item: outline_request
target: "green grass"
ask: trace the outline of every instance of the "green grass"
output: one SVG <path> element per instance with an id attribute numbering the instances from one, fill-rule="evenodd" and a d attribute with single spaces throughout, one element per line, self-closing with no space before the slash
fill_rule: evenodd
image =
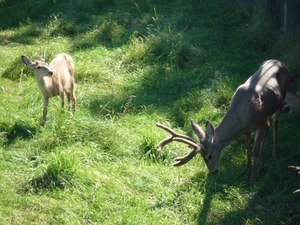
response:
<path id="1" fill-rule="evenodd" d="M 218 124 L 228 108 L 235 89 L 253 73 L 264 60 L 271 58 L 282 60 L 289 68 L 292 75 L 299 70 L 299 37 L 297 33 L 278 34 L 262 5 L 239 7 L 232 1 L 166 1 L 96 0 L 88 2 L 76 0 L 71 2 L 30 0 L 23 2 L 1 0 L 0 5 L 0 158 L 0 224 L 220 224 L 298 224 L 300 209 L 299 193 L 292 193 L 300 188 L 299 175 L 287 166 L 300 166 L 298 141 L 300 137 L 299 127 L 300 115 L 296 112 L 290 113 L 288 108 L 284 109 L 279 119 L 279 132 L 278 155 L 271 158 L 272 132 L 268 136 L 263 164 L 259 166 L 259 180 L 254 185 L 248 182 L 250 172 L 246 165 L 244 137 L 238 138 L 223 151 L 220 171 L 216 176 L 209 175 L 201 156 L 196 157 L 186 165 L 176 168 L 171 166 L 174 158 L 185 154 L 191 150 L 179 143 L 171 143 L 161 154 L 156 151 L 157 143 L 169 135 L 155 126 L 156 121 L 165 124 L 184 134 L 193 135 L 189 122 L 191 118 L 203 125 L 208 118 L 214 126 Z M 41 127 L 43 99 L 32 72 L 21 63 L 20 55 L 26 55 L 33 59 L 39 57 L 44 51 L 48 62 L 56 53 L 65 52 L 71 54 L 75 61 L 77 111 L 73 116 L 67 111 L 61 114 L 59 97 L 50 99 L 47 126 Z M 296 82 L 291 88 L 298 91 L 300 86 Z"/>

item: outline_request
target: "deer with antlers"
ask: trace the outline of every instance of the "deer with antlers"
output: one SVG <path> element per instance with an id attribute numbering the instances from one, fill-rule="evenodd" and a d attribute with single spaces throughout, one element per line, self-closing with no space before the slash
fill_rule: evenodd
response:
<path id="1" fill-rule="evenodd" d="M 272 115 L 273 133 L 273 155 L 276 155 L 276 148 L 278 128 L 278 117 L 282 109 L 287 91 L 289 96 L 295 96 L 292 92 L 288 90 L 289 82 L 289 72 L 286 66 L 282 62 L 275 60 L 269 60 L 264 62 L 254 74 L 243 84 L 238 87 L 232 98 L 230 107 L 222 120 L 216 128 L 208 121 L 206 123 L 206 128 L 205 132 L 196 122 L 191 121 L 192 128 L 201 143 L 199 145 L 190 137 L 176 133 L 168 127 L 158 123 L 155 125 L 170 133 L 171 137 L 165 139 L 160 142 L 157 147 L 160 152 L 164 146 L 173 141 L 182 142 L 195 149 L 187 155 L 183 157 L 176 158 L 174 166 L 179 166 L 189 162 L 198 152 L 202 156 L 210 172 L 215 173 L 219 170 L 221 151 L 235 139 L 244 134 L 245 136 L 247 153 L 248 167 L 251 168 L 250 182 L 256 181 L 257 177 L 257 162 L 261 162 L 263 158 L 263 152 L 268 131 L 270 125 L 269 116 Z M 254 131 L 256 131 L 255 140 L 252 150 L 251 147 L 250 134 Z M 295 104 L 299 104 L 300 96 L 297 96 L 298 100 Z"/>

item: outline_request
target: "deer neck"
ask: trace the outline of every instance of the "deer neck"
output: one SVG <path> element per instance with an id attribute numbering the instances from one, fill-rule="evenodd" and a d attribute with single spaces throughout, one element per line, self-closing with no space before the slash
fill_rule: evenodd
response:
<path id="1" fill-rule="evenodd" d="M 51 97 L 57 94 L 57 90 L 53 89 L 54 87 L 53 83 L 55 82 L 53 78 L 53 76 L 43 76 L 37 75 L 35 76 L 38 84 L 39 88 L 44 95 L 45 96 Z"/>
<path id="2" fill-rule="evenodd" d="M 214 143 L 219 144 L 223 149 L 235 139 L 241 135 L 247 132 L 244 126 L 243 127 L 244 122 L 242 117 L 241 116 L 231 112 L 231 110 L 229 110 L 220 123 L 215 129 L 214 139 Z M 246 115 L 241 115 L 244 116 Z"/>

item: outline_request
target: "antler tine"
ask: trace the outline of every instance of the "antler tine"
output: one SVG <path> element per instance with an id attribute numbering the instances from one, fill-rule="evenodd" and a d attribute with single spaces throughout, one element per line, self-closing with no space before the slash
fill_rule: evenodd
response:
<path id="1" fill-rule="evenodd" d="M 180 137 L 174 137 L 173 140 L 176 141 L 184 143 L 190 145 L 188 146 L 194 147 L 194 148 L 199 150 L 199 151 L 201 150 L 200 146 L 195 143 L 194 141 L 188 140 L 184 138 Z"/>
<path id="2" fill-rule="evenodd" d="M 183 157 L 174 158 L 176 159 L 174 160 L 179 162 L 174 163 L 173 166 L 179 166 L 184 164 L 188 162 L 198 153 L 202 151 L 201 147 L 191 138 L 188 136 L 179 134 L 174 131 L 168 127 L 158 123 L 155 124 L 155 125 L 165 130 L 171 134 L 172 136 L 161 141 L 157 146 L 158 151 L 161 151 L 164 146 L 173 141 L 176 141 L 181 142 L 186 144 L 190 147 L 192 147 L 195 149 L 187 155 Z"/>
<path id="3" fill-rule="evenodd" d="M 174 158 L 176 159 L 174 160 L 179 162 L 174 163 L 173 166 L 180 166 L 187 163 L 188 162 L 198 153 L 201 151 L 201 147 L 195 143 L 185 139 L 179 138 L 174 138 L 175 141 L 177 141 L 185 143 L 189 145 L 190 146 L 194 147 L 194 150 L 185 156 L 183 157 Z"/>
<path id="4" fill-rule="evenodd" d="M 173 130 L 166 126 L 159 123 L 154 124 L 158 127 L 159 127 L 165 130 L 171 134 L 172 136 L 176 136 L 176 132 L 173 131 Z"/>
<path id="5" fill-rule="evenodd" d="M 180 166 L 185 164 L 191 160 L 195 155 L 201 151 L 201 149 L 198 149 L 194 148 L 194 150 L 185 156 L 183 157 L 179 157 L 175 158 L 175 161 L 178 161 L 172 165 L 174 166 Z"/>
<path id="6" fill-rule="evenodd" d="M 170 133 L 172 136 L 163 140 L 162 141 L 158 143 L 157 148 L 158 151 L 161 151 L 163 147 L 174 140 L 174 138 L 179 138 L 190 141 L 190 143 L 194 143 L 193 144 L 189 144 L 189 146 L 194 146 L 192 145 L 196 144 L 190 137 L 185 135 L 179 134 L 174 131 L 168 127 L 159 123 L 154 124 L 158 127 L 159 127 Z"/>
<path id="7" fill-rule="evenodd" d="M 179 134 L 174 131 L 170 128 L 166 126 L 159 123 L 154 124 L 158 127 L 159 127 L 170 133 L 172 136 L 173 137 L 180 137 L 191 141 L 195 143 L 193 139 L 190 137 L 185 135 Z"/>
<path id="8" fill-rule="evenodd" d="M 170 137 L 165 139 L 158 143 L 157 147 L 157 151 L 159 151 L 160 152 L 164 146 L 173 141 L 173 136 Z"/>
<path id="9" fill-rule="evenodd" d="M 300 167 L 296 166 L 288 166 L 288 168 L 291 168 L 297 170 L 300 175 Z"/>

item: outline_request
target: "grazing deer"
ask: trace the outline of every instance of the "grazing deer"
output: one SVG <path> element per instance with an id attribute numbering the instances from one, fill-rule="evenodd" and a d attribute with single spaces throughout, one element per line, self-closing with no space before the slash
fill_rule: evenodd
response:
<path id="1" fill-rule="evenodd" d="M 169 128 L 158 123 L 155 125 L 170 133 L 172 136 L 161 141 L 157 147 L 159 152 L 167 144 L 173 141 L 178 141 L 187 144 L 195 149 L 190 153 L 183 157 L 176 158 L 174 166 L 179 166 L 184 164 L 191 160 L 197 153 L 201 154 L 210 172 L 215 174 L 218 170 L 220 161 L 221 151 L 236 138 L 243 134 L 245 135 L 246 142 L 248 166 L 251 170 L 250 181 L 253 182 L 257 179 L 257 162 L 262 160 L 265 143 L 270 124 L 268 117 L 272 114 L 273 130 L 273 155 L 276 155 L 276 149 L 278 126 L 278 118 L 283 106 L 286 93 L 293 95 L 288 89 L 289 83 L 289 73 L 287 67 L 282 63 L 276 60 L 269 60 L 264 62 L 256 72 L 243 84 L 238 87 L 231 100 L 230 108 L 218 126 L 215 129 L 209 121 L 206 122 L 206 132 L 195 122 L 191 121 L 192 128 L 199 139 L 200 143 L 199 145 L 188 136 L 177 134 Z M 253 147 L 253 152 L 251 151 L 250 134 L 254 131 L 256 131 L 255 139 Z"/>
<path id="2" fill-rule="evenodd" d="M 76 100 L 74 91 L 75 87 L 74 80 L 74 62 L 71 56 L 62 52 L 61 54 L 56 55 L 49 65 L 45 61 L 45 54 L 42 55 L 39 60 L 32 62 L 31 59 L 26 56 L 22 56 L 21 58 L 24 64 L 32 69 L 33 69 L 38 85 L 40 89 L 44 96 L 44 100 L 43 121 L 42 125 L 45 125 L 46 121 L 47 111 L 49 99 L 51 97 L 59 95 L 61 99 L 61 105 L 64 110 L 64 97 L 66 93 L 69 104 L 73 103 L 72 104 L 72 109 L 74 114 L 75 110 Z"/>

